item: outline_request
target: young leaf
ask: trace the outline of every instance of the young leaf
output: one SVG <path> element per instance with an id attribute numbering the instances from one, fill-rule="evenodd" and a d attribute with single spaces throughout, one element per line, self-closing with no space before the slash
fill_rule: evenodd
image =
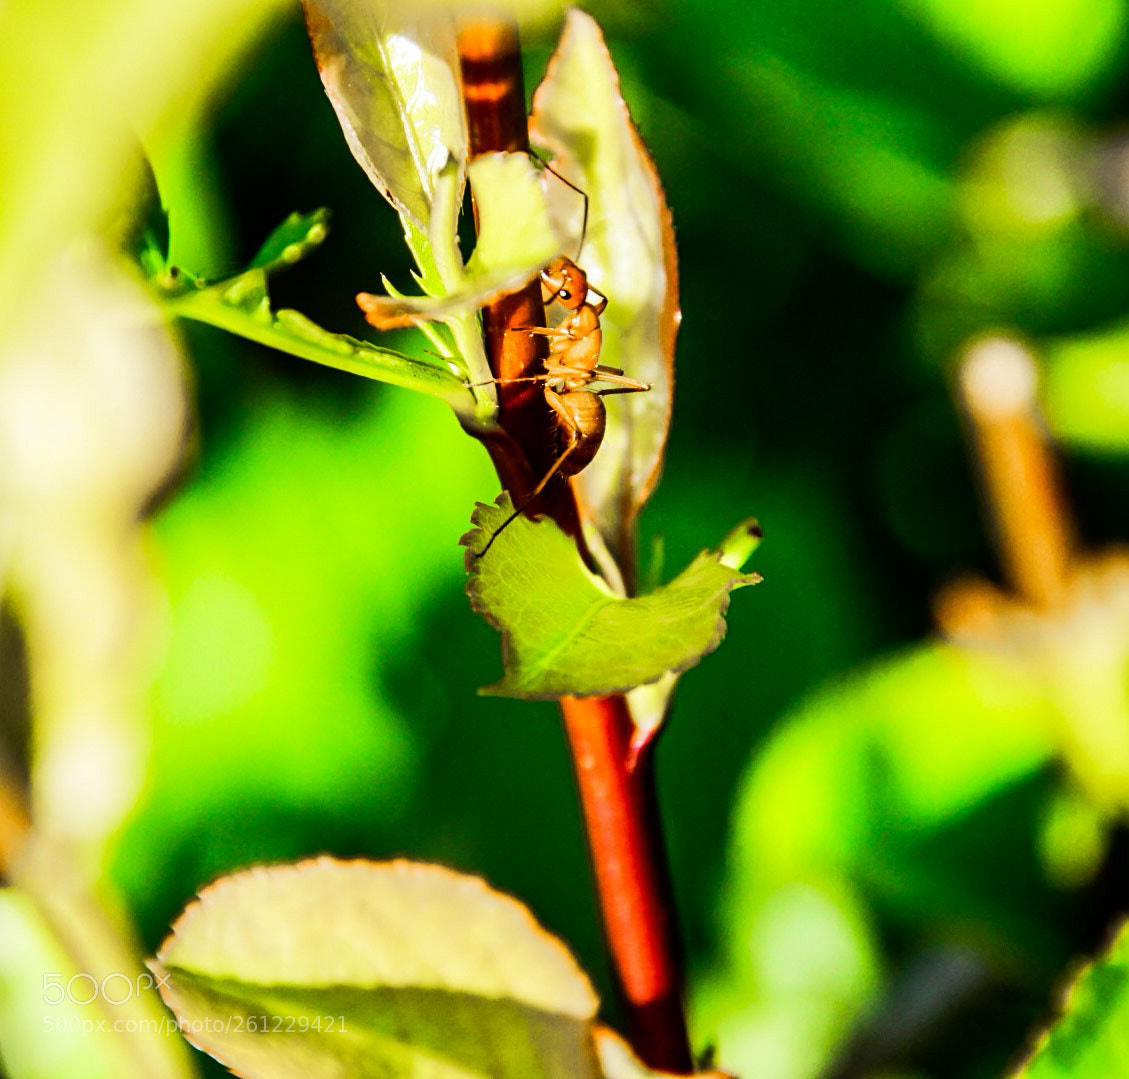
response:
<path id="1" fill-rule="evenodd" d="M 528 154 L 486 154 L 472 163 L 469 170 L 479 215 L 479 237 L 460 286 L 442 297 L 385 297 L 362 293 L 356 298 L 370 323 L 384 330 L 414 324 L 421 319 L 436 319 L 473 312 L 505 294 L 523 287 L 562 247 L 550 219 L 544 193 Z"/>
<path id="2" fill-rule="evenodd" d="M 293 264 L 324 240 L 328 230 L 326 210 L 307 215 L 293 214 L 270 235 L 247 269 L 227 279 L 207 283 L 182 270 L 159 271 L 151 282 L 171 314 L 204 322 L 287 353 L 345 371 L 408 388 L 444 399 L 462 416 L 471 416 L 475 405 L 461 375 L 453 366 L 423 361 L 340 334 L 326 331 L 295 310 L 273 310 L 270 304 L 267 274 Z"/>
<path id="3" fill-rule="evenodd" d="M 598 1002 L 588 981 L 561 943 L 541 929 L 523 906 L 474 879 L 434 866 L 407 863 L 347 863 L 323 858 L 297 865 L 252 869 L 217 882 L 183 913 L 153 966 L 166 1000 L 191 1041 L 245 1077 L 366 1075 L 447 1076 L 489 1075 L 496 1079 L 598 1079 L 591 1024 Z"/>
<path id="4" fill-rule="evenodd" d="M 353 155 L 374 184 L 405 219 L 426 234 L 430 221 L 436 178 L 450 158 L 458 165 L 458 191 L 461 196 L 467 140 L 457 76 L 457 55 L 452 24 L 442 11 L 422 5 L 369 3 L 358 0 L 304 0 L 307 23 L 320 75 Z"/>
<path id="5" fill-rule="evenodd" d="M 724 616 L 732 589 L 759 582 L 757 574 L 742 574 L 736 569 L 752 551 L 761 532 L 753 521 L 735 529 L 717 551 L 704 551 L 672 582 L 645 596 L 625 599 L 616 595 L 583 565 L 573 542 L 550 520 L 532 521 L 520 515 L 498 533 L 513 509 L 508 494 L 492 505 L 479 504 L 472 518 L 473 529 L 463 537 L 471 579 L 467 587 L 473 606 L 502 632 L 506 677 L 482 692 L 531 699 L 617 694 L 692 666 L 718 646 L 725 632 Z"/>
<path id="6" fill-rule="evenodd" d="M 1129 927 L 1123 925 L 1106 954 L 1081 972 L 1067 991 L 1060 1020 L 1041 1037 L 1032 1055 L 1015 1074 L 1014 1079 L 1076 1079 L 1080 1077 L 1129 1075 Z"/>
<path id="7" fill-rule="evenodd" d="M 299 261 L 321 244 L 327 238 L 329 213 L 327 209 L 322 208 L 309 214 L 291 213 L 268 237 L 261 246 L 249 265 L 248 269 L 262 269 L 267 272 L 285 268 Z"/>
<path id="8" fill-rule="evenodd" d="M 633 125 L 620 92 L 618 77 L 600 31 L 592 17 L 573 9 L 546 78 L 534 95 L 531 138 L 554 155 L 558 170 L 589 195 L 588 229 L 580 259 L 594 286 L 609 298 L 602 320 L 604 335 L 603 364 L 623 369 L 631 377 L 650 384 L 651 391 L 627 396 L 609 407 L 604 445 L 591 465 L 572 481 L 584 506 L 622 567 L 631 565 L 635 518 L 657 483 L 670 421 L 674 342 L 679 320 L 677 266 L 670 216 L 653 164 Z M 549 189 L 575 223 L 583 200 L 564 184 L 550 182 Z"/>

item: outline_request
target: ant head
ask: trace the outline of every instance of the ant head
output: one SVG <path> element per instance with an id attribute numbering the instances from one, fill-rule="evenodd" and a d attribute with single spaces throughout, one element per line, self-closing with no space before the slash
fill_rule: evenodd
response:
<path id="1" fill-rule="evenodd" d="M 583 306 L 587 298 L 588 286 L 586 274 L 569 259 L 562 255 L 554 259 L 541 273 L 542 284 L 545 291 L 545 303 L 560 302 L 566 309 L 576 310 Z"/>

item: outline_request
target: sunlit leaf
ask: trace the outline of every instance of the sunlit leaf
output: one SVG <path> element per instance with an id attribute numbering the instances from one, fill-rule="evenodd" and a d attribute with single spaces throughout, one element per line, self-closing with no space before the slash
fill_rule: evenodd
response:
<path id="1" fill-rule="evenodd" d="M 467 273 L 472 280 L 490 274 L 527 272 L 528 267 L 539 268 L 561 251 L 562 243 L 550 218 L 543 185 L 530 157 L 523 153 L 498 153 L 479 156 L 470 167 L 469 174 L 478 214 L 478 233 L 474 251 L 467 265 Z"/>
<path id="2" fill-rule="evenodd" d="M 635 519 L 658 479 L 670 420 L 674 342 L 679 320 L 677 268 L 670 217 L 654 167 L 634 127 L 620 92 L 618 77 L 596 22 L 577 9 L 571 12 L 560 44 L 546 77 L 534 96 L 531 137 L 554 156 L 559 171 L 588 194 L 589 208 L 588 228 L 580 261 L 594 286 L 609 297 L 602 321 L 605 336 L 602 362 L 652 386 L 650 391 L 623 398 L 609 409 L 604 444 L 592 464 L 573 481 L 584 506 L 622 566 L 632 564 Z M 550 188 L 578 231 L 583 199 L 574 191 L 550 178 Z"/>
<path id="3" fill-rule="evenodd" d="M 479 229 L 475 252 L 469 261 L 460 287 L 440 297 L 385 297 L 362 293 L 356 299 L 370 322 L 382 330 L 411 325 L 422 319 L 436 319 L 478 310 L 500 296 L 523 287 L 561 248 L 549 216 L 544 192 L 527 154 L 493 154 L 480 157 L 470 167 L 470 178 L 478 209 Z"/>
<path id="4" fill-rule="evenodd" d="M 1041 1037 L 1030 1058 L 1015 1074 L 1015 1079 L 1082 1079 L 1129 1074 L 1129 929 L 1123 925 L 1106 954 L 1084 969 L 1066 992 L 1059 1021 Z"/>
<path id="5" fill-rule="evenodd" d="M 471 520 L 475 527 L 463 539 L 471 578 L 468 589 L 473 606 L 502 632 L 506 677 L 483 692 L 532 699 L 616 694 L 690 667 L 718 646 L 725 632 L 724 615 L 733 589 L 758 582 L 759 575 L 739 573 L 737 568 L 753 550 L 760 534 L 754 521 L 736 528 L 717 551 L 704 551 L 675 580 L 645 596 L 625 599 L 616 595 L 583 565 L 573 542 L 550 520 L 532 521 L 520 515 L 499 533 L 513 508 L 507 494 L 492 505 L 479 504 Z"/>
<path id="6" fill-rule="evenodd" d="M 271 308 L 267 274 L 295 263 L 324 240 L 328 228 L 325 210 L 308 215 L 292 215 L 269 237 L 246 270 L 218 282 L 201 281 L 182 269 L 158 274 L 152 282 L 169 310 L 175 315 L 213 325 L 275 349 L 331 367 L 445 399 L 458 412 L 467 416 L 475 405 L 466 384 L 454 366 L 443 361 L 427 362 L 323 329 L 296 310 Z"/>
<path id="7" fill-rule="evenodd" d="M 450 159 L 456 161 L 460 193 L 467 141 L 457 74 L 457 57 L 452 24 L 444 14 L 424 5 L 360 2 L 356 0 L 305 0 L 307 23 L 321 77 L 355 158 L 371 180 L 400 213 L 425 232 L 429 226 L 436 178 Z"/>
<path id="8" fill-rule="evenodd" d="M 587 979 L 560 942 L 543 931 L 524 907 L 474 879 L 434 866 L 407 863 L 344 863 L 325 858 L 292 866 L 254 869 L 217 882 L 183 913 L 162 949 L 156 969 L 166 980 L 161 991 L 192 1041 L 245 1076 L 403 1075 L 443 1079 L 487 1074 L 497 1079 L 593 1079 L 597 1073 L 589 1026 L 598 1002 Z"/>

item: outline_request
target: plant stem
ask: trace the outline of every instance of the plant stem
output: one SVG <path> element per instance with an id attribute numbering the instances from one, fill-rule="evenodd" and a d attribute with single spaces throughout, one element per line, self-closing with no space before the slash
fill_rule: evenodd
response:
<path id="1" fill-rule="evenodd" d="M 627 1007 L 633 1041 L 641 1058 L 649 1065 L 678 1073 L 693 1070 L 683 1006 L 680 952 L 657 806 L 651 753 L 645 752 L 630 771 L 626 765 L 634 726 L 623 696 L 600 698 L 563 698 L 561 706 L 576 771 L 599 896 L 614 966 Z"/>
<path id="2" fill-rule="evenodd" d="M 625 697 L 563 698 L 561 706 L 574 764 L 609 949 L 627 1009 L 634 1049 L 647 1066 L 685 1075 L 693 1070 L 682 1000 L 682 976 L 673 907 L 649 753 L 630 770 L 628 763 L 633 724 Z M 482 16 L 462 22 L 458 35 L 472 156 L 501 150 L 529 151 L 528 131 L 519 41 L 515 24 Z M 553 462 L 555 420 L 536 383 L 508 384 L 499 384 L 500 423 L 511 439 L 489 447 L 500 478 L 519 506 Z M 536 280 L 520 292 L 492 304 L 484 313 L 487 348 L 494 377 L 503 380 L 526 376 L 540 368 L 544 352 L 538 337 L 514 328 L 545 324 L 540 284 Z M 556 476 L 538 500 L 538 510 L 549 514 L 583 548 L 577 505 L 568 480 Z"/>

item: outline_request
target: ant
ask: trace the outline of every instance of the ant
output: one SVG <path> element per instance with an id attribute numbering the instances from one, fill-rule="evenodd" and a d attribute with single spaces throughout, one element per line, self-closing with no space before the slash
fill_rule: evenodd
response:
<path id="1" fill-rule="evenodd" d="M 561 453 L 530 494 L 496 530 L 478 556 L 483 557 L 503 530 L 540 495 L 551 479 L 558 473 L 566 477 L 578 474 L 592 461 L 602 442 L 606 425 L 606 410 L 601 396 L 650 390 L 650 385 L 626 377 L 621 369 L 601 365 L 602 333 L 600 318 L 608 304 L 608 298 L 589 284 L 586 273 L 570 257 L 559 255 L 540 272 L 545 307 L 558 303 L 569 315 L 554 327 L 513 327 L 510 332 L 524 332 L 547 337 L 549 350 L 543 373 L 514 379 L 488 380 L 493 383 L 544 382 L 544 398 L 556 416 L 566 444 Z M 545 167 L 584 198 L 584 221 L 577 259 L 583 247 L 588 215 L 588 196 L 544 161 Z M 610 388 L 590 390 L 592 382 L 608 383 Z M 588 300 L 592 293 L 600 297 L 595 304 Z"/>

